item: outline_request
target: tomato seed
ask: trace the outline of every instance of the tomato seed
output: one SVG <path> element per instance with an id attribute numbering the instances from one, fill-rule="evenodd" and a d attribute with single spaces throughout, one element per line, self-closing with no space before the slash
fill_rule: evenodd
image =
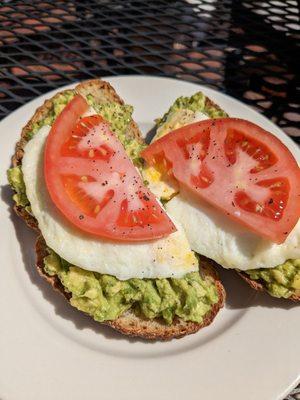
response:
<path id="1" fill-rule="evenodd" d="M 259 204 L 256 204 L 255 209 L 255 211 L 261 213 L 263 211 L 263 207 Z"/>

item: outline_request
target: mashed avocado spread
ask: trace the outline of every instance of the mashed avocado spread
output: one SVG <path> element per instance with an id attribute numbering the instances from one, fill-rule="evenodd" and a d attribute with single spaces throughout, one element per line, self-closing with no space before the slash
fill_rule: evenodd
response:
<path id="1" fill-rule="evenodd" d="M 202 278 L 197 272 L 187 274 L 183 279 L 132 279 L 121 281 L 110 275 L 103 275 L 81 269 L 66 262 L 51 250 L 49 255 L 44 258 L 46 272 L 50 275 L 57 275 L 64 286 L 67 292 L 71 293 L 70 303 L 78 309 L 87 313 L 97 321 L 102 322 L 108 320 L 114 320 L 130 308 L 137 314 L 148 319 L 162 317 L 167 324 L 171 324 L 175 316 L 180 317 L 186 321 L 202 322 L 204 316 L 218 300 L 218 293 L 213 280 L 209 277 Z"/>
<path id="2" fill-rule="evenodd" d="M 189 97 L 184 97 L 182 96 L 177 99 L 165 114 L 161 118 L 156 121 L 158 127 L 165 123 L 170 116 L 170 115 L 182 110 L 187 110 L 195 112 L 201 112 L 206 115 L 210 118 L 219 118 L 228 116 L 225 112 L 214 107 L 206 103 L 206 96 L 202 92 L 198 92 L 193 95 Z"/>
<path id="3" fill-rule="evenodd" d="M 68 90 L 57 95 L 55 99 L 52 103 L 52 106 L 48 112 L 46 117 L 38 122 L 34 124 L 33 123 L 32 129 L 27 135 L 26 139 L 29 140 L 33 137 L 33 135 L 39 131 L 41 127 L 42 127 L 46 125 L 52 125 L 56 118 L 61 112 L 63 109 L 74 96 L 74 91 L 70 90 Z"/>
<path id="4" fill-rule="evenodd" d="M 295 295 L 300 296 L 300 259 L 296 259 L 292 260 L 288 260 L 284 263 L 274 268 L 268 269 L 257 269 L 245 271 L 251 279 L 258 281 L 263 284 L 263 285 L 272 296 L 277 297 L 289 298 L 290 296 Z"/>
<path id="5" fill-rule="evenodd" d="M 23 174 L 20 166 L 19 166 L 12 168 L 7 171 L 7 175 L 10 186 L 14 189 L 16 193 L 13 195 L 13 199 L 18 206 L 20 206 L 25 207 L 29 205 L 29 202 L 26 195 L 26 191 L 25 184 L 23 178 Z"/>
<path id="6" fill-rule="evenodd" d="M 137 167 L 142 167 L 142 160 L 139 156 L 140 152 L 147 146 L 142 143 L 135 138 L 131 137 L 129 139 L 126 133 L 127 129 L 132 120 L 133 107 L 130 105 L 124 105 L 114 102 L 95 103 L 92 95 L 88 95 L 87 98 L 89 105 L 94 108 L 96 112 L 102 116 L 105 120 L 109 122 L 112 130 L 118 137 L 122 143 L 128 155 Z"/>

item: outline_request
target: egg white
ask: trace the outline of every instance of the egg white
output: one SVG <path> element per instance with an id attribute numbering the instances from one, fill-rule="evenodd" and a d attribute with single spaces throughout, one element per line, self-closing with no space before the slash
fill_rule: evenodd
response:
<path id="1" fill-rule="evenodd" d="M 180 278 L 189 272 L 198 270 L 198 261 L 194 254 L 191 250 L 183 229 L 178 223 L 174 222 L 178 230 L 164 239 L 134 243 L 119 243 L 92 236 L 81 231 L 70 223 L 53 204 L 46 187 L 43 171 L 43 153 L 45 141 L 50 129 L 50 126 L 44 126 L 26 145 L 22 164 L 26 193 L 31 205 L 32 212 L 38 222 L 42 234 L 48 246 L 70 263 L 87 270 L 95 271 L 100 273 L 113 275 L 122 280 L 133 278 L 160 278 L 171 277 Z"/>
<path id="2" fill-rule="evenodd" d="M 283 263 L 288 259 L 293 259 L 300 258 L 300 220 L 283 244 L 279 245 L 258 236 L 232 220 L 205 202 L 201 202 L 190 194 L 181 190 L 181 192 L 169 201 L 166 205 L 167 213 L 180 222 L 184 228 L 189 242 L 193 250 L 215 261 L 219 264 L 226 268 L 236 268 L 241 270 L 245 270 L 259 268 L 272 268 Z"/>
<path id="3" fill-rule="evenodd" d="M 175 180 L 170 178 L 167 181 L 165 176 L 162 180 L 162 174 L 157 170 L 153 167 L 147 165 L 143 170 L 142 174 L 144 179 L 148 182 L 148 186 L 152 193 L 158 198 L 163 200 L 167 200 L 174 196 L 179 190 L 178 185 Z M 154 141 L 164 136 L 169 133 L 169 132 L 191 123 L 199 122 L 210 118 L 205 114 L 199 111 L 195 112 L 190 110 L 182 109 L 184 110 L 178 110 L 170 114 L 164 124 L 161 125 L 157 130 L 157 132 L 153 140 Z"/>

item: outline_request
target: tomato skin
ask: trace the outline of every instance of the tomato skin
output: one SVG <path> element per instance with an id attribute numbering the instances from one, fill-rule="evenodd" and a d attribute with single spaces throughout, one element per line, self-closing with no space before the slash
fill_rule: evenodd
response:
<path id="1" fill-rule="evenodd" d="M 62 206 L 64 202 L 64 187 L 60 179 L 58 179 L 57 169 L 55 166 L 57 162 L 57 152 L 63 142 L 67 140 L 69 133 L 75 129 L 77 119 L 88 110 L 88 104 L 82 96 L 78 95 L 71 100 L 65 107 L 61 113 L 54 122 L 48 135 L 45 146 L 44 155 L 44 174 L 45 180 L 49 194 L 53 202 L 64 215 L 64 207 Z M 56 132 L 61 130 L 62 134 L 58 140 Z M 53 190 L 54 186 L 53 182 L 56 182 L 56 189 Z M 64 118 L 64 115 L 70 115 L 70 118 Z"/>
<path id="2" fill-rule="evenodd" d="M 44 175 L 48 191 L 54 204 L 68 220 L 82 231 L 96 236 L 119 241 L 141 241 L 157 239 L 168 235 L 176 230 L 175 226 L 155 198 L 143 184 L 142 179 L 127 155 L 122 145 L 101 116 L 97 115 L 81 117 L 88 110 L 88 105 L 84 98 L 78 95 L 69 103 L 55 121 L 47 138 L 44 155 Z"/>
<path id="3" fill-rule="evenodd" d="M 178 129 L 159 139 L 142 152 L 142 157 L 151 165 L 156 167 L 174 177 L 179 183 L 200 198 L 205 200 L 239 223 L 245 226 L 260 236 L 279 244 L 284 242 L 286 238 L 298 221 L 300 216 L 300 170 L 294 157 L 283 143 L 270 133 L 250 122 L 233 117 L 197 122 Z"/>

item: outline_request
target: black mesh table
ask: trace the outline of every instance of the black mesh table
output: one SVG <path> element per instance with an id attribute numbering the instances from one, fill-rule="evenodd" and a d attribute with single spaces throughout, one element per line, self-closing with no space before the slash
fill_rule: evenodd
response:
<path id="1" fill-rule="evenodd" d="M 0 118 L 4 117 L 24 103 L 50 90 L 75 81 L 96 77 L 125 74 L 146 74 L 174 77 L 203 84 L 231 95 L 247 103 L 276 123 L 297 142 L 300 143 L 299 49 L 300 37 L 299 12 L 299 0 L 267 0 L 263 1 L 245 0 L 149 0 L 145 1 L 83 0 L 14 1 L 2 0 L 0 4 Z M 289 400 L 300 399 L 300 387 L 287 396 Z"/>
<path id="2" fill-rule="evenodd" d="M 78 0 L 74 1 L 13 1 L 5 0 L 0 3 L 0 118 L 29 100 L 56 87 L 78 80 L 101 76 L 123 74 L 146 74 L 171 76 L 201 83 L 227 93 L 248 103 L 271 119 L 296 140 L 300 140 L 299 120 L 299 45 L 299 3 L 295 0 L 243 1 L 239 0 L 131 1 Z"/>

